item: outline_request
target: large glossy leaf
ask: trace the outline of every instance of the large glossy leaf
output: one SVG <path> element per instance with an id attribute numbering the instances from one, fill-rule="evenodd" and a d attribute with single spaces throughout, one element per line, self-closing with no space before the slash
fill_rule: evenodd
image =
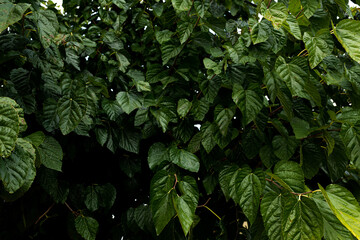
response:
<path id="1" fill-rule="evenodd" d="M 253 44 L 259 44 L 257 43 L 265 42 L 269 37 L 271 33 L 271 30 L 268 24 L 264 21 L 264 20 L 260 22 L 255 24 L 252 29 L 251 33 L 251 37 Z"/>
<path id="2" fill-rule="evenodd" d="M 118 135 L 119 147 L 120 147 L 125 150 L 131 152 L 135 153 L 139 153 L 140 143 L 141 138 L 141 134 L 137 131 L 129 129 L 121 129 L 118 131 Z"/>
<path id="3" fill-rule="evenodd" d="M 301 3 L 304 9 L 304 15 L 308 18 L 310 18 L 316 11 L 320 6 L 320 1 L 318 0 L 301 0 Z"/>
<path id="4" fill-rule="evenodd" d="M 359 43 L 357 40 L 360 36 L 360 22 L 356 20 L 347 19 L 340 21 L 334 28 L 334 33 L 339 42 L 340 42 L 346 51 L 350 56 L 353 59 L 359 63 L 360 63 L 360 52 Z"/>
<path id="5" fill-rule="evenodd" d="M 297 163 L 290 161 L 280 161 L 275 165 L 273 174 L 267 173 L 268 174 L 278 182 L 285 188 L 296 193 L 302 193 L 304 190 L 305 185 L 304 184 L 304 176 L 303 172 L 301 168 Z"/>
<path id="6" fill-rule="evenodd" d="M 165 227 L 176 213 L 173 204 L 172 199 L 175 195 L 174 190 L 172 189 L 175 182 L 175 176 L 169 175 L 167 171 L 162 170 L 157 172 L 152 179 L 150 186 L 150 200 L 152 213 L 156 231 L 157 235 L 161 233 Z"/>
<path id="7" fill-rule="evenodd" d="M 243 116 L 244 121 L 243 119 L 244 126 L 248 124 L 255 119 L 258 113 L 259 113 L 263 106 L 262 102 L 259 96 L 252 90 L 245 90 L 239 85 L 235 85 L 233 89 L 232 98 L 233 100 L 237 105 L 241 111 Z"/>
<path id="8" fill-rule="evenodd" d="M 192 172 L 198 172 L 200 167 L 200 161 L 196 155 L 187 151 L 183 149 L 178 149 L 178 148 L 174 146 L 169 149 L 169 154 L 171 162 L 172 162 L 183 168 Z"/>
<path id="9" fill-rule="evenodd" d="M 40 40 L 44 48 L 48 48 L 51 44 L 56 34 L 59 27 L 59 25 L 56 14 L 53 11 L 49 10 L 42 10 L 42 9 L 38 11 L 35 11 L 34 16 L 37 26 L 37 28 Z"/>
<path id="10" fill-rule="evenodd" d="M 309 33 L 305 32 L 303 38 L 307 51 L 308 49 L 309 57 L 310 68 L 315 68 L 325 57 L 331 54 L 331 50 L 328 46 L 326 42 L 326 41 L 321 38 L 316 36 L 312 37 Z"/>
<path id="11" fill-rule="evenodd" d="M 14 107 L 9 104 L 4 103 L 0 103 L 0 157 L 8 157 L 14 149 L 16 141 L 18 136 L 19 128 L 19 116 L 16 111 Z"/>
<path id="12" fill-rule="evenodd" d="M 5 188 L 9 193 L 13 193 L 22 187 L 26 180 L 28 175 L 34 175 L 33 172 L 35 172 L 35 150 L 30 143 L 18 137 L 15 148 L 10 157 L 6 158 L 0 158 L 0 178 L 2 181 Z"/>
<path id="13" fill-rule="evenodd" d="M 282 223 L 284 222 L 283 218 L 284 218 L 283 214 L 284 208 L 286 195 L 282 194 L 278 194 L 273 192 L 268 192 L 270 193 L 265 194 L 262 199 L 260 208 L 264 223 L 265 228 L 268 236 L 270 240 L 283 240 L 282 231 Z M 288 199 L 292 197 L 287 196 Z"/>
<path id="14" fill-rule="evenodd" d="M 256 219 L 259 206 L 260 202 L 260 197 L 262 188 L 260 180 L 257 175 L 256 176 L 253 172 L 244 178 L 241 183 L 239 191 L 243 193 L 242 194 L 240 198 L 239 204 L 243 211 L 245 215 L 249 220 L 251 224 L 254 223 L 255 219 Z"/>
<path id="15" fill-rule="evenodd" d="M 295 138 L 294 136 L 282 136 L 278 135 L 273 138 L 272 145 L 274 150 L 274 154 L 281 160 L 288 160 L 292 157 L 295 152 L 295 151 L 298 146 L 298 142 Z"/>
<path id="16" fill-rule="evenodd" d="M 95 240 L 97 232 L 98 232 L 99 224 L 95 218 L 94 220 L 94 218 L 81 215 L 75 218 L 75 226 L 76 230 L 84 239 L 89 240 Z"/>
<path id="17" fill-rule="evenodd" d="M 324 197 L 330 208 L 335 215 L 340 221 L 356 238 L 360 238 L 360 208 L 359 204 L 350 191 L 343 187 L 335 184 L 330 184 L 332 185 L 327 186 L 326 190 L 319 185 L 319 186 Z"/>
<path id="18" fill-rule="evenodd" d="M 360 127 L 351 125 L 346 123 L 344 123 L 341 128 L 340 136 L 345 146 L 347 154 L 349 158 L 352 162 L 358 166 L 360 166 L 360 159 L 359 161 L 360 155 Z"/>
<path id="19" fill-rule="evenodd" d="M 175 196 L 174 201 L 174 206 L 181 224 L 183 230 L 185 235 L 187 235 L 193 222 L 194 222 L 195 212 L 198 203 L 199 195 L 196 181 L 193 177 L 186 176 L 180 180 L 178 184 L 179 189 L 181 193 L 181 196 Z"/>
<path id="20" fill-rule="evenodd" d="M 227 202 L 230 198 L 230 183 L 231 179 L 234 174 L 239 168 L 238 166 L 234 165 L 229 166 L 227 165 L 220 171 L 219 176 L 219 180 L 220 186 L 225 197 Z"/>
<path id="21" fill-rule="evenodd" d="M 120 92 L 116 95 L 116 99 L 125 113 L 129 114 L 134 110 L 141 107 L 142 105 L 142 100 L 140 96 L 132 92 Z"/>
<path id="22" fill-rule="evenodd" d="M 309 98 L 308 94 L 307 94 L 305 89 L 307 82 L 308 77 L 309 77 L 307 72 L 306 71 L 307 66 L 305 64 L 304 66 L 304 61 L 300 58 L 295 59 L 289 63 L 286 62 L 284 58 L 280 56 L 276 61 L 276 70 L 279 75 L 284 81 L 290 90 L 292 95 L 301 97 L 305 98 Z"/>
<path id="23" fill-rule="evenodd" d="M 246 176 L 247 176 L 251 173 L 251 169 L 247 166 L 242 166 L 244 167 L 239 168 L 235 171 L 233 173 L 228 184 L 229 186 L 229 193 L 230 197 L 234 200 L 235 203 L 239 203 L 243 193 L 241 187 L 242 183 Z"/>
<path id="24" fill-rule="evenodd" d="M 222 135 L 226 136 L 228 132 L 228 126 L 230 125 L 235 113 L 234 112 L 233 110 L 229 108 L 226 108 L 222 110 L 217 114 L 215 121 L 216 122 L 220 132 Z"/>
<path id="25" fill-rule="evenodd" d="M 84 115 L 84 109 L 82 109 L 80 105 L 84 99 L 80 98 L 74 99 L 66 97 L 64 97 L 60 99 L 58 103 L 57 112 L 59 116 L 59 126 L 61 131 L 64 135 L 68 134 L 75 129 L 82 119 Z"/>
<path id="26" fill-rule="evenodd" d="M 24 3 L 20 3 L 14 4 L 9 1 L 5 0 L 1 2 L 0 3 L 0 32 L 4 31 L 8 26 L 13 24 L 20 20 L 25 12 L 31 5 L 32 4 Z"/>
<path id="27" fill-rule="evenodd" d="M 293 201 L 287 202 L 285 207 L 284 214 L 283 232 L 285 240 L 292 240 L 315 239 L 320 239 L 323 235 L 323 220 L 319 210 L 313 200 L 305 197 L 303 197 L 297 201 Z"/>
<path id="28" fill-rule="evenodd" d="M 265 7 L 266 10 L 263 12 L 264 18 L 265 18 L 270 21 L 271 21 L 275 29 L 279 29 L 284 21 L 286 21 L 288 15 L 286 6 L 283 3 L 279 2 L 272 2 L 269 8 Z M 262 9 L 264 4 L 265 5 L 265 3 L 262 3 Z"/>
<path id="29" fill-rule="evenodd" d="M 341 223 L 334 214 L 325 200 L 321 193 L 317 192 L 314 196 L 313 200 L 316 204 L 323 218 L 324 228 L 324 235 L 325 239 L 334 240 L 348 239 L 352 239 L 352 236 L 350 232 Z"/>
<path id="30" fill-rule="evenodd" d="M 190 102 L 186 99 L 180 99 L 178 102 L 177 108 L 177 112 L 178 114 L 181 118 L 185 118 L 185 117 L 188 113 L 190 110 L 192 106 L 192 102 Z"/>

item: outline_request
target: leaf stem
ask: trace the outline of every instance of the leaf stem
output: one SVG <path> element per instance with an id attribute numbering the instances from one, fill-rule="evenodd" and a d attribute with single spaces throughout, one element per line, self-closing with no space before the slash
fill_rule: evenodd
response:
<path id="1" fill-rule="evenodd" d="M 304 8 L 302 8 L 296 16 L 296 20 L 304 10 Z"/>
<path id="2" fill-rule="evenodd" d="M 55 203 L 53 203 L 43 214 L 39 217 L 35 223 L 35 225 L 38 224 L 39 221 L 45 216 L 46 216 L 47 213 L 54 207 Z"/>
<path id="3" fill-rule="evenodd" d="M 221 218 L 212 210 L 208 207 L 204 205 L 203 207 L 205 207 L 207 209 L 221 221 Z"/>
<path id="4" fill-rule="evenodd" d="M 173 188 L 171 189 L 174 189 L 174 191 L 178 182 L 178 179 L 176 174 L 174 174 L 175 178 L 175 182 Z"/>
<path id="5" fill-rule="evenodd" d="M 308 50 L 306 48 L 302 50 L 297 56 L 299 56 L 306 51 Z"/>

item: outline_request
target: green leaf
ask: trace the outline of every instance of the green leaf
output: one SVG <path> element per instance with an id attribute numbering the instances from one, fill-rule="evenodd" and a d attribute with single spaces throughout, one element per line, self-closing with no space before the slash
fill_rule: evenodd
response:
<path id="1" fill-rule="evenodd" d="M 230 198 L 230 182 L 234 174 L 239 168 L 238 166 L 234 165 L 228 166 L 230 165 L 227 165 L 220 171 L 219 176 L 219 183 L 225 197 L 225 198 L 227 202 Z"/>
<path id="2" fill-rule="evenodd" d="M 285 21 L 286 21 L 288 15 L 287 11 L 287 7 L 282 3 L 278 2 L 272 2 L 269 8 L 264 7 L 266 8 L 266 9 L 263 14 L 264 18 L 272 22 L 273 25 L 275 29 L 279 29 L 283 23 Z M 262 9 L 265 3 L 263 1 L 262 5 Z"/>
<path id="3" fill-rule="evenodd" d="M 241 191 L 242 189 L 241 187 L 242 183 L 246 176 L 247 176 L 251 173 L 251 169 L 247 166 L 243 166 L 245 167 L 238 168 L 233 174 L 230 180 L 229 184 L 230 196 L 234 201 L 236 203 L 240 203 L 240 200 L 243 192 Z"/>
<path id="4" fill-rule="evenodd" d="M 308 18 L 310 18 L 316 11 L 321 5 L 320 6 L 321 2 L 318 0 L 301 0 L 301 3 L 304 9 L 304 15 Z"/>
<path id="5" fill-rule="evenodd" d="M 274 192 L 270 192 L 266 194 L 262 199 L 260 208 L 261 214 L 263 218 L 265 228 L 268 236 L 270 240 L 283 240 L 282 233 L 283 213 L 284 209 L 284 205 L 286 194 L 278 194 Z"/>
<path id="6" fill-rule="evenodd" d="M 255 44 L 261 43 L 266 41 L 268 41 L 267 40 L 271 34 L 271 30 L 269 26 L 265 21 L 261 21 L 261 22 L 255 24 L 252 29 L 251 34 L 251 39 L 254 45 Z"/>
<path id="7" fill-rule="evenodd" d="M 33 146 L 37 147 L 41 145 L 44 141 L 46 136 L 45 135 L 42 131 L 38 131 L 36 132 L 35 132 L 31 134 L 24 138 L 24 140 L 29 141 Z"/>
<path id="8" fill-rule="evenodd" d="M 307 137 L 309 133 L 310 127 L 309 123 L 304 120 L 303 120 L 299 118 L 295 117 L 291 119 L 290 123 L 293 129 L 296 139 L 301 139 Z"/>
<path id="9" fill-rule="evenodd" d="M 190 0 L 172 0 L 172 4 L 175 10 L 180 11 L 187 11 L 191 8 L 192 4 L 192 1 Z"/>
<path id="10" fill-rule="evenodd" d="M 330 184 L 332 185 L 327 186 L 326 190 L 319 185 L 319 187 L 324 197 L 330 208 L 335 215 L 340 221 L 356 238 L 360 239 L 360 208 L 359 204 L 350 191 L 343 187 L 335 184 Z"/>
<path id="11" fill-rule="evenodd" d="M 252 90 L 244 90 L 244 88 L 240 85 L 235 84 L 233 88 L 232 98 L 241 111 L 243 116 L 243 121 L 244 125 L 248 124 L 252 121 L 254 121 L 258 113 L 259 113 L 263 106 L 263 104 L 259 96 Z"/>
<path id="12" fill-rule="evenodd" d="M 115 121 L 120 114 L 123 113 L 123 109 L 121 108 L 119 102 L 115 100 L 111 100 L 104 98 L 102 101 L 102 107 L 105 112 L 108 116 L 110 120 Z"/>
<path id="13" fill-rule="evenodd" d="M 185 118 L 185 117 L 188 113 L 190 110 L 192 106 L 192 102 L 191 102 L 186 99 L 179 99 L 177 107 L 177 112 L 180 117 L 181 118 Z"/>
<path id="14" fill-rule="evenodd" d="M 284 240 L 305 239 L 320 239 L 323 235 L 323 222 L 322 217 L 316 205 L 312 199 L 304 197 L 296 201 L 291 201 L 285 208 L 284 221 L 283 228 Z"/>
<path id="15" fill-rule="evenodd" d="M 208 109 L 207 105 L 205 101 L 210 102 L 208 103 L 213 103 L 221 87 L 222 81 L 220 77 L 216 76 L 212 77 L 213 78 L 203 80 L 200 84 L 200 88 L 204 95 L 204 100 L 206 101 L 200 100 L 199 104 L 201 104 L 202 105 L 198 107 L 204 108 L 205 109 L 199 109 L 202 110 Z"/>
<path id="16" fill-rule="evenodd" d="M 63 154 L 62 149 L 59 143 L 52 137 L 46 136 L 44 140 L 37 148 L 37 149 L 39 153 L 41 163 L 46 167 L 57 171 L 61 171 Z"/>
<path id="17" fill-rule="evenodd" d="M 219 127 L 220 133 L 224 136 L 226 136 L 228 132 L 228 127 L 231 123 L 235 113 L 232 109 L 228 108 L 225 108 L 219 112 L 216 117 L 215 122 L 216 122 L 218 127 Z"/>
<path id="18" fill-rule="evenodd" d="M 163 65 L 166 65 L 169 61 L 171 58 L 175 57 L 181 52 L 181 48 L 180 46 L 176 46 L 172 44 L 168 44 L 168 43 L 166 44 L 162 44 L 161 47 L 162 59 Z"/>
<path id="19" fill-rule="evenodd" d="M 275 155 L 281 160 L 288 160 L 292 157 L 295 152 L 295 151 L 298 146 L 298 142 L 295 138 L 294 136 L 288 136 L 290 137 L 277 135 L 273 139 L 272 144 L 274 151 Z"/>
<path id="20" fill-rule="evenodd" d="M 334 214 L 325 200 L 321 193 L 318 192 L 313 195 L 313 199 L 317 206 L 323 218 L 324 228 L 324 238 L 330 240 L 352 239 L 352 236 L 350 232 L 341 223 Z"/>
<path id="21" fill-rule="evenodd" d="M 0 158 L 0 179 L 2 180 L 5 190 L 9 192 L 9 193 L 13 193 L 20 189 L 27 179 L 27 175 L 35 175 L 34 172 L 36 172 L 35 167 L 35 150 L 31 144 L 22 138 L 18 138 L 16 142 L 15 148 L 11 155 L 7 158 Z"/>
<path id="22" fill-rule="evenodd" d="M 0 103 L 0 157 L 8 157 L 11 153 L 14 150 L 16 141 L 18 136 L 19 128 L 19 116 L 16 111 L 14 107 L 9 104 L 4 103 Z"/>
<path id="23" fill-rule="evenodd" d="M 178 23 L 177 32 L 179 33 L 180 37 L 180 43 L 183 44 L 187 41 L 191 34 L 193 30 L 194 26 L 194 24 L 190 22 L 183 22 L 179 24 Z"/>
<path id="24" fill-rule="evenodd" d="M 309 60 L 310 66 L 311 68 L 315 68 L 325 57 L 331 54 L 331 48 L 330 50 L 326 42 L 326 41 L 321 38 L 316 36 L 312 37 L 309 33 L 305 32 L 303 38 L 304 43 L 307 50 L 309 54 Z"/>
<path id="25" fill-rule="evenodd" d="M 80 71 L 80 65 L 79 67 L 80 61 L 79 56 L 77 54 L 75 50 L 70 48 L 66 48 L 65 50 L 66 54 L 66 60 L 65 58 L 66 63 L 70 64 L 71 65 L 76 69 Z"/>
<path id="26" fill-rule="evenodd" d="M 81 215 L 79 215 L 75 220 L 75 226 L 76 230 L 84 239 L 89 240 L 95 240 L 97 232 L 98 232 L 99 223 L 94 218 Z"/>
<path id="27" fill-rule="evenodd" d="M 216 143 L 213 136 L 214 136 L 215 132 L 215 127 L 217 127 L 213 124 L 215 123 L 211 124 L 207 122 L 201 126 L 201 132 L 202 136 L 201 143 L 207 153 L 210 153 L 213 148 L 215 147 Z"/>
<path id="28" fill-rule="evenodd" d="M 348 19 L 347 19 L 340 21 L 334 28 L 334 33 L 339 42 L 340 42 L 346 51 L 350 56 L 353 59 L 357 62 L 360 63 L 360 52 L 359 43 L 357 40 L 360 36 L 360 22 L 356 20 Z"/>
<path id="29" fill-rule="evenodd" d="M 260 197 L 262 188 L 261 183 L 258 177 L 253 173 L 251 173 L 244 178 L 241 183 L 239 191 L 242 193 L 240 199 L 239 204 L 243 211 L 245 215 L 249 220 L 251 224 L 254 223 L 255 219 L 256 219 L 259 206 L 260 202 Z"/>
<path id="30" fill-rule="evenodd" d="M 283 24 L 284 28 L 289 32 L 298 40 L 302 40 L 302 35 L 300 27 L 298 22 L 295 16 L 289 14 L 287 17 L 286 21 Z"/>
<path id="31" fill-rule="evenodd" d="M 88 186 L 85 191 L 85 200 L 84 202 L 87 208 L 91 211 L 96 211 L 99 207 L 98 195 L 95 189 L 95 186 Z"/>
<path id="32" fill-rule="evenodd" d="M 118 132 L 118 136 L 119 146 L 120 147 L 125 150 L 131 152 L 138 154 L 139 152 L 140 145 L 141 135 L 140 133 L 130 128 L 123 128 L 125 129 L 120 129 L 116 132 Z"/>
<path id="33" fill-rule="evenodd" d="M 169 161 L 169 154 L 167 150 L 167 149 L 163 143 L 157 142 L 159 143 L 154 143 L 149 149 L 148 156 L 147 161 L 148 159 L 149 168 L 152 170 L 154 170 L 156 166 L 160 165 L 163 161 Z"/>
<path id="34" fill-rule="evenodd" d="M 116 53 L 115 55 L 117 60 L 119 64 L 118 66 L 120 71 L 125 72 L 126 72 L 127 67 L 130 65 L 129 59 L 128 61 L 127 57 L 120 53 Z"/>
<path id="35" fill-rule="evenodd" d="M 196 181 L 193 177 L 185 176 L 182 180 L 178 182 L 178 186 L 182 196 L 174 196 L 174 206 L 176 211 L 183 230 L 186 237 L 189 232 L 192 224 L 193 224 L 195 215 L 195 211 L 198 204 L 199 194 Z"/>
<path id="36" fill-rule="evenodd" d="M 305 185 L 304 184 L 304 176 L 303 172 L 301 168 L 297 163 L 290 161 L 280 161 L 275 165 L 273 174 L 267 173 L 277 181 L 285 188 L 296 193 L 302 193 L 304 190 Z"/>
<path id="37" fill-rule="evenodd" d="M 210 3 L 208 0 L 202 0 L 200 1 L 195 1 L 194 4 L 195 9 L 199 16 L 202 18 L 204 17 L 206 11 L 209 9 Z"/>
<path id="38" fill-rule="evenodd" d="M 150 188 L 150 204 L 152 212 L 154 222 L 157 235 L 159 235 L 163 230 L 176 213 L 173 204 L 172 200 L 175 195 L 174 190 L 173 192 L 173 187 L 175 180 L 174 176 L 170 175 L 166 170 L 162 170 L 157 172 L 154 176 L 151 181 Z"/>
<path id="39" fill-rule="evenodd" d="M 129 114 L 134 110 L 141 107 L 142 105 L 142 101 L 143 101 L 140 96 L 132 92 L 120 92 L 116 95 L 116 99 L 120 105 L 120 106 L 124 111 L 125 113 Z"/>
<path id="40" fill-rule="evenodd" d="M 46 131 L 50 132 L 54 130 L 58 127 L 59 118 L 57 112 L 57 103 L 54 99 L 50 98 L 50 99 L 45 100 L 43 106 L 44 104 L 43 111 L 43 121 L 42 123 Z"/>
<path id="41" fill-rule="evenodd" d="M 141 71 L 137 70 L 130 69 L 127 74 L 133 81 L 136 87 L 138 92 L 145 91 L 151 91 L 151 87 L 149 83 L 145 81 L 145 77 L 143 73 Z"/>
<path id="42" fill-rule="evenodd" d="M 172 31 L 165 29 L 167 30 L 160 31 L 156 31 L 155 34 L 156 40 L 161 44 L 165 43 L 171 40 L 171 39 L 174 34 L 174 32 L 170 32 Z"/>
<path id="43" fill-rule="evenodd" d="M 169 154 L 171 162 L 175 163 L 176 164 L 180 167 L 184 169 L 188 170 L 192 172 L 198 172 L 200 167 L 200 161 L 197 156 L 183 149 L 179 149 L 175 146 L 174 146 L 169 149 Z"/>
<path id="44" fill-rule="evenodd" d="M 106 31 L 105 35 L 103 37 L 103 42 L 107 44 L 110 48 L 116 51 L 120 50 L 124 48 L 124 44 L 123 43 L 120 39 L 116 34 L 114 31 Z"/>
<path id="45" fill-rule="evenodd" d="M 341 128 L 340 136 L 345 146 L 346 150 L 346 152 L 349 158 L 355 165 L 360 166 L 360 159 L 359 161 L 360 155 L 360 127 L 358 126 L 353 126 L 349 124 L 345 123 L 344 123 Z"/>
<path id="46" fill-rule="evenodd" d="M 287 85 L 291 92 L 292 96 L 298 96 L 304 98 L 309 99 L 309 97 L 305 89 L 307 83 L 307 79 L 309 78 L 308 74 L 306 71 L 307 67 L 308 66 L 304 65 L 304 60 L 300 58 L 296 58 L 292 61 L 290 63 L 286 63 L 285 59 L 281 56 L 276 60 L 276 70 L 279 75 Z"/>
<path id="47" fill-rule="evenodd" d="M 1 8 L 0 15 L 0 33 L 10 26 L 11 25 L 19 21 L 23 16 L 23 15 L 27 9 L 32 5 L 27 3 L 22 3 L 14 4 L 8 1 L 2 1 L 0 4 L 0 10 Z"/>
<path id="48" fill-rule="evenodd" d="M 82 110 L 80 105 L 83 100 L 82 98 L 73 99 L 68 97 L 64 97 L 60 99 L 58 103 L 57 112 L 59 116 L 59 126 L 61 131 L 63 135 L 67 135 L 68 134 L 75 129 L 82 119 L 84 115 L 83 108 Z"/>
<path id="49" fill-rule="evenodd" d="M 44 48 L 49 48 L 52 42 L 52 41 L 57 33 L 59 26 L 59 25 L 56 14 L 53 11 L 49 10 L 41 10 L 43 9 L 34 12 L 34 18 L 36 22 L 37 26 L 37 31 L 39 35 L 40 41 L 42 44 Z"/>

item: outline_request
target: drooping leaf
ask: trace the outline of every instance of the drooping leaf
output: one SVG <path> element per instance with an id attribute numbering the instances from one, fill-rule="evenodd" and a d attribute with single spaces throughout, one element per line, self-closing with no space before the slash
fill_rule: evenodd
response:
<path id="1" fill-rule="evenodd" d="M 315 68 L 325 57 L 331 54 L 331 50 L 328 46 L 326 42 L 321 38 L 316 36 L 312 37 L 309 33 L 305 32 L 303 38 L 307 51 L 308 49 L 309 57 L 310 68 Z"/>
<path id="2" fill-rule="evenodd" d="M 285 188 L 296 193 L 302 193 L 304 189 L 304 176 L 303 172 L 301 168 L 297 163 L 290 161 L 280 161 L 275 165 L 273 174 L 267 173 L 268 174 L 269 174 Z"/>
<path id="3" fill-rule="evenodd" d="M 178 102 L 177 108 L 177 112 L 180 117 L 181 118 L 185 118 L 185 117 L 188 113 L 190 110 L 192 106 L 192 102 L 190 102 L 186 99 L 180 99 Z"/>
<path id="4" fill-rule="evenodd" d="M 252 225 L 254 222 L 257 216 L 258 208 L 259 208 L 261 191 L 262 189 L 260 180 L 257 175 L 256 176 L 253 172 L 244 178 L 241 183 L 239 191 L 243 193 L 241 195 L 239 204 L 242 209 Z"/>
<path id="5" fill-rule="evenodd" d="M 360 134 L 359 136 L 360 131 L 359 127 L 350 125 L 351 124 L 344 123 L 341 128 L 340 136 L 345 146 L 347 155 L 355 165 L 360 166 L 360 160 L 359 162 L 360 154 Z"/>
<path id="6" fill-rule="evenodd" d="M 263 14 L 265 19 L 271 21 L 275 29 L 279 29 L 284 21 L 286 21 L 288 15 L 286 6 L 283 3 L 279 2 L 274 2 L 272 3 L 271 4 L 269 8 L 264 7 L 266 8 L 266 9 Z M 264 4 L 266 3 L 261 3 Z"/>
<path id="7" fill-rule="evenodd" d="M 47 136 L 46 136 L 43 141 L 38 147 L 37 145 L 37 149 L 39 153 L 41 163 L 46 167 L 57 171 L 61 171 L 62 167 L 62 163 L 63 153 L 62 149 L 60 145 L 53 137 Z"/>
<path id="8" fill-rule="evenodd" d="M 84 111 L 81 107 L 80 105 L 83 100 L 82 98 L 73 99 L 68 97 L 64 97 L 60 99 L 58 103 L 57 112 L 59 116 L 59 125 L 61 132 L 65 135 L 69 134 L 69 133 L 75 129 L 80 122 L 84 115 Z"/>
<path id="9" fill-rule="evenodd" d="M 172 4 L 175 10 L 180 11 L 188 11 L 192 5 L 192 4 L 191 0 L 172 0 Z"/>
<path id="10" fill-rule="evenodd" d="M 283 160 L 288 160 L 292 157 L 295 152 L 295 151 L 298 146 L 298 142 L 295 138 L 294 136 L 282 136 L 278 135 L 273 138 L 272 144 L 274 151 L 275 155 L 280 159 Z"/>
<path id="11" fill-rule="evenodd" d="M 148 160 L 149 168 L 151 169 L 155 169 L 155 167 L 159 165 L 164 161 L 168 161 L 169 159 L 169 154 L 167 150 L 167 149 L 163 143 L 154 143 L 149 149 L 148 156 Z"/>
<path id="12" fill-rule="evenodd" d="M 40 40 L 44 48 L 48 48 L 51 44 L 54 38 L 57 33 L 59 26 L 58 20 L 56 15 L 53 11 L 49 10 L 41 10 L 43 9 L 34 12 L 34 18 L 36 22 L 37 26 L 37 30 L 39 35 Z"/>
<path id="13" fill-rule="evenodd" d="M 9 104 L 0 103 L 0 157 L 8 157 L 11 153 L 15 147 L 15 144 L 18 136 L 19 128 L 19 116 L 16 111 L 14 107 Z"/>
<path id="14" fill-rule="evenodd" d="M 340 221 L 356 238 L 360 238 L 360 208 L 359 204 L 352 194 L 345 188 L 339 185 L 333 184 L 327 186 L 326 190 L 319 185 L 319 186 L 324 197 L 331 210 Z"/>
<path id="15" fill-rule="evenodd" d="M 4 31 L 8 26 L 13 24 L 21 20 L 22 16 L 31 5 L 32 4 L 25 3 L 21 3 L 13 4 L 12 2 L 8 1 L 2 1 L 0 4 L 0 10 L 1 8 L 0 17 L 0 32 Z"/>
<path id="16" fill-rule="evenodd" d="M 116 99 L 120 105 L 120 106 L 125 112 L 125 113 L 129 114 L 134 110 L 141 107 L 142 105 L 142 99 L 136 94 L 132 92 L 120 92 L 116 95 Z"/>

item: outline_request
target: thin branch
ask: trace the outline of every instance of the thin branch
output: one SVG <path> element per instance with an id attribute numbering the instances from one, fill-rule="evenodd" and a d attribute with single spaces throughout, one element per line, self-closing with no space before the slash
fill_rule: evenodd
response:
<path id="1" fill-rule="evenodd" d="M 272 116 L 273 115 L 278 111 L 284 108 L 282 107 L 284 106 L 281 106 L 277 108 L 268 114 L 270 115 L 268 116 Z"/>
<path id="2" fill-rule="evenodd" d="M 197 206 L 197 208 L 204 207 L 206 206 L 211 199 L 212 198 L 208 198 L 208 199 L 204 204 Z"/>
<path id="3" fill-rule="evenodd" d="M 194 4 L 194 0 L 192 0 L 192 4 L 189 10 L 187 15 L 189 16 L 191 11 Z"/>
<path id="4" fill-rule="evenodd" d="M 271 4 L 272 0 L 270 0 L 267 6 L 267 8 L 269 8 Z"/>
<path id="5" fill-rule="evenodd" d="M 176 186 L 178 182 L 177 176 L 178 175 L 174 174 L 175 178 L 175 182 L 173 188 L 171 189 L 175 189 Z"/>
<path id="6" fill-rule="evenodd" d="M 221 218 L 212 210 L 208 207 L 207 206 L 203 206 L 208 210 L 214 215 L 221 221 Z"/>
<path id="7" fill-rule="evenodd" d="M 248 4 L 256 8 L 257 8 L 257 5 L 249 1 L 245 0 L 244 3 Z"/>
<path id="8" fill-rule="evenodd" d="M 315 191 L 310 191 L 301 193 L 291 192 L 290 193 L 294 195 L 300 196 L 316 192 L 320 191 L 318 190 L 313 190 Z M 275 181 L 271 179 L 265 178 L 266 181 L 271 182 L 280 189 L 284 189 L 282 186 L 278 185 Z"/>
<path id="9" fill-rule="evenodd" d="M 35 225 L 38 224 L 39 221 L 45 216 L 46 216 L 49 211 L 54 207 L 55 203 L 53 203 L 43 214 L 39 217 L 35 223 Z"/>
<path id="10" fill-rule="evenodd" d="M 64 202 L 64 203 L 69 210 L 76 216 L 80 215 L 79 214 L 79 213 L 73 210 L 67 203 L 68 202 Z"/>
<path id="11" fill-rule="evenodd" d="M 265 178 L 266 181 L 271 182 L 280 189 L 283 189 L 283 187 L 282 187 L 275 182 L 275 181 L 271 179 Z"/>
<path id="12" fill-rule="evenodd" d="M 296 16 L 296 20 L 304 10 L 304 8 L 302 8 Z"/>

